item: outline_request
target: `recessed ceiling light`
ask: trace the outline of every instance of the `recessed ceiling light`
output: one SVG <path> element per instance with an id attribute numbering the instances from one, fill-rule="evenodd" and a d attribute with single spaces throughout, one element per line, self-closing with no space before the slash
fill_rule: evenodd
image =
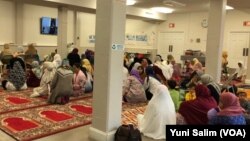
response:
<path id="1" fill-rule="evenodd" d="M 233 10 L 234 8 L 230 6 L 226 5 L 226 10 Z"/>
<path id="2" fill-rule="evenodd" d="M 174 10 L 170 8 L 164 7 L 154 7 L 150 9 L 153 11 L 163 13 L 172 13 Z"/>
<path id="3" fill-rule="evenodd" d="M 126 3 L 126 5 L 133 5 L 137 2 L 134 0 L 127 0 Z"/>

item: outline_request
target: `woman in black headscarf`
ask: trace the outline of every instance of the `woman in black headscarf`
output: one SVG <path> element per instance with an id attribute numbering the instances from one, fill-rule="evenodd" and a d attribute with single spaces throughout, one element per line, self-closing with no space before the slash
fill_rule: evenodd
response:
<path id="1" fill-rule="evenodd" d="M 81 63 L 81 61 L 80 57 L 78 53 L 78 49 L 76 48 L 74 48 L 71 53 L 68 54 L 67 58 L 69 61 L 70 66 L 73 67 L 73 64 L 77 63 Z"/>

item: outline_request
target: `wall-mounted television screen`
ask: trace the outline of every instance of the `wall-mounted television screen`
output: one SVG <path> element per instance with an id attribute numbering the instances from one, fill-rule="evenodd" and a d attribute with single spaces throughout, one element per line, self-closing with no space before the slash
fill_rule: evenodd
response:
<path id="1" fill-rule="evenodd" d="M 57 35 L 58 27 L 58 20 L 56 18 L 46 17 L 41 17 L 40 22 L 40 28 L 41 26 L 40 31 L 41 34 L 53 35 Z"/>

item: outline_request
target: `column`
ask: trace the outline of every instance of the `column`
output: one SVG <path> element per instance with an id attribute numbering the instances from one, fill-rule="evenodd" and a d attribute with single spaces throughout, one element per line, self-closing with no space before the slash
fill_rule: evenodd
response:
<path id="1" fill-rule="evenodd" d="M 93 116 L 92 125 L 90 128 L 90 138 L 100 141 L 114 141 L 114 134 L 116 130 L 121 124 L 122 95 L 122 85 L 123 63 L 123 56 L 125 33 L 126 9 L 126 0 L 97 0 L 96 21 L 96 29 L 95 33 L 96 37 L 95 50 L 95 61 L 94 68 L 95 66 L 94 79 L 93 108 Z"/>
<path id="2" fill-rule="evenodd" d="M 58 28 L 57 45 L 57 52 L 61 55 L 62 59 L 66 58 L 68 53 L 67 48 L 67 17 L 68 13 L 67 12 L 67 8 L 63 7 L 59 7 L 58 10 Z"/>
<path id="3" fill-rule="evenodd" d="M 23 6 L 24 6 L 23 2 L 19 1 L 16 1 L 15 6 L 15 27 L 16 31 L 15 34 L 16 32 L 15 37 L 15 44 L 19 45 L 23 45 Z"/>
<path id="4" fill-rule="evenodd" d="M 221 70 L 221 58 L 223 45 L 224 33 L 224 24 L 226 12 L 226 6 L 227 0 L 210 0 L 210 6 L 208 22 L 207 44 L 206 49 L 206 53 L 205 72 L 213 76 L 216 82 L 220 82 Z"/>
<path id="5" fill-rule="evenodd" d="M 250 85 L 250 52 L 249 52 L 248 51 L 247 63 L 247 67 L 246 78 L 245 83 L 249 85 Z M 250 51 L 250 44 L 249 42 L 248 46 L 249 44 L 248 50 Z M 250 35 L 249 36 L 250 38 Z"/>
<path id="6" fill-rule="evenodd" d="M 73 32 L 74 36 L 74 43 L 78 49 L 80 47 L 79 32 L 80 32 L 79 27 L 79 23 L 77 22 L 78 20 L 77 15 L 77 11 L 76 10 L 72 11 L 74 12 L 73 15 L 73 26 L 74 34 Z"/>

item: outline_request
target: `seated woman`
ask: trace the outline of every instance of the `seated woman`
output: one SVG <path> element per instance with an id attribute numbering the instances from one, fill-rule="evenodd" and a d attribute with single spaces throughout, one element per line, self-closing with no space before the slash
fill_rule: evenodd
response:
<path id="1" fill-rule="evenodd" d="M 221 89 L 219 85 L 220 84 L 218 84 L 214 81 L 212 76 L 208 74 L 204 74 L 201 76 L 201 80 L 202 84 L 206 85 L 210 91 L 212 96 L 213 96 L 217 103 L 218 105 L 220 96 L 221 90 Z"/>
<path id="2" fill-rule="evenodd" d="M 247 93 L 243 91 L 239 92 L 237 94 L 238 98 L 239 96 L 239 101 L 242 108 L 244 108 L 245 112 L 244 111 L 244 116 L 246 120 L 246 124 L 249 125 L 250 125 L 250 101 L 247 97 Z"/>
<path id="3" fill-rule="evenodd" d="M 10 64 L 9 73 L 7 75 L 7 80 L 3 80 L 2 85 L 4 89 L 9 90 L 14 90 L 12 91 L 18 90 L 22 90 L 27 89 L 26 78 L 25 65 L 22 59 L 18 57 L 15 57 L 10 60 Z"/>
<path id="4" fill-rule="evenodd" d="M 180 103 L 182 102 L 180 99 L 180 95 L 179 91 L 176 90 L 176 86 L 177 84 L 175 80 L 168 80 L 167 82 L 170 94 L 171 97 L 173 101 L 175 106 L 175 110 L 178 111 Z"/>
<path id="5" fill-rule="evenodd" d="M 137 70 L 140 76 L 140 77 L 143 81 L 144 82 L 146 75 L 146 74 L 143 67 L 141 65 L 137 67 Z"/>
<path id="6" fill-rule="evenodd" d="M 4 47 L 2 52 L 1 50 L 0 57 L 1 57 L 9 55 L 12 55 L 12 50 L 11 52 L 9 45 L 10 47 L 10 45 L 6 43 L 5 45 L 4 43 Z"/>
<path id="7" fill-rule="evenodd" d="M 229 92 L 225 92 L 220 95 L 220 102 L 219 107 L 220 109 L 215 116 L 214 116 L 209 120 L 209 124 L 216 125 L 246 125 L 246 123 L 243 112 L 244 111 L 242 107 L 240 105 L 238 97 L 233 94 Z"/>
<path id="8" fill-rule="evenodd" d="M 87 72 L 91 74 L 91 76 L 94 76 L 94 70 L 88 59 L 83 59 L 82 62 L 82 67 L 86 68 Z"/>
<path id="9" fill-rule="evenodd" d="M 195 71 L 203 71 L 203 66 L 201 62 L 196 58 L 193 58 L 192 62 L 193 66 L 192 70 L 193 69 Z"/>
<path id="10" fill-rule="evenodd" d="M 180 84 L 185 86 L 182 87 L 184 88 L 187 88 L 194 87 L 202 82 L 200 82 L 201 76 L 205 73 L 203 71 L 197 70 L 199 71 L 194 71 L 191 75 L 188 81 L 187 80 L 185 84 Z"/>
<path id="11" fill-rule="evenodd" d="M 31 65 L 32 68 L 31 69 L 27 69 L 27 85 L 30 87 L 38 87 L 40 84 L 41 79 L 42 71 L 38 62 L 39 61 L 33 61 Z"/>
<path id="12" fill-rule="evenodd" d="M 40 85 L 40 86 L 33 89 L 33 93 L 29 96 L 32 97 L 36 97 L 44 95 L 48 95 L 49 93 L 49 87 L 48 87 L 50 84 L 55 74 L 56 69 L 53 63 L 51 62 L 44 62 L 43 67 L 43 72 L 44 72 L 41 78 Z"/>
<path id="13" fill-rule="evenodd" d="M 180 65 L 177 64 L 174 59 L 170 61 L 171 66 L 172 64 L 173 69 L 173 73 L 171 79 L 175 80 L 178 85 L 180 84 L 181 78 L 181 69 Z"/>
<path id="14" fill-rule="evenodd" d="M 195 87 L 196 98 L 195 100 L 185 101 L 181 103 L 180 107 L 178 112 L 183 116 L 187 124 L 198 125 L 204 125 L 208 123 L 207 112 L 211 109 L 217 107 L 217 104 L 215 100 L 211 95 L 208 88 L 205 86 L 200 84 Z"/>
<path id="15" fill-rule="evenodd" d="M 35 44 L 34 43 L 30 43 L 29 45 L 28 43 L 28 48 L 25 52 L 25 62 L 28 64 L 30 64 L 34 61 L 39 61 L 38 54 L 37 53 L 37 49 L 35 48 Z"/>
<path id="16" fill-rule="evenodd" d="M 74 75 L 73 78 L 73 96 L 78 96 L 83 95 L 85 90 L 86 78 L 85 74 L 81 71 L 80 66 L 81 68 L 80 63 L 75 63 L 73 66 Z"/>
<path id="17" fill-rule="evenodd" d="M 64 104 L 68 102 L 69 101 L 69 97 L 73 94 L 73 84 L 68 82 L 72 82 L 73 78 L 73 73 L 70 68 L 69 65 L 65 64 L 64 65 L 58 68 L 52 81 L 50 85 L 50 90 L 51 94 L 49 95 L 48 102 L 52 104 Z"/>
<path id="18" fill-rule="evenodd" d="M 53 62 L 56 67 L 57 68 L 61 66 L 62 64 L 62 60 L 60 55 L 59 54 L 55 54 L 53 57 Z"/>
<path id="19" fill-rule="evenodd" d="M 124 81 L 122 95 L 123 93 L 123 98 L 125 102 L 134 103 L 141 102 L 145 102 L 147 100 L 146 97 L 144 89 L 142 84 L 142 80 L 140 80 L 140 77 L 138 71 L 132 69 L 130 73 L 131 75 L 127 77 L 128 78 Z"/>
<path id="20" fill-rule="evenodd" d="M 157 91 L 154 95 L 153 97 L 148 104 L 144 113 L 144 115 L 139 114 L 137 117 L 138 121 L 138 125 L 139 129 L 143 135 L 154 139 L 166 139 L 166 125 L 175 125 L 176 123 L 176 114 L 174 104 L 171 98 L 168 90 L 166 86 L 161 84 L 157 86 Z"/>
<path id="21" fill-rule="evenodd" d="M 234 72 L 235 76 L 234 80 L 241 82 L 243 82 L 245 80 L 246 74 L 246 69 L 242 61 L 239 61 L 238 64 L 238 69 L 237 67 L 235 74 Z"/>
<path id="22" fill-rule="evenodd" d="M 89 73 L 85 67 L 80 67 L 81 71 L 83 72 L 86 77 L 86 82 L 84 86 L 84 91 L 85 93 L 89 93 L 93 91 L 93 78 L 91 74 Z"/>

